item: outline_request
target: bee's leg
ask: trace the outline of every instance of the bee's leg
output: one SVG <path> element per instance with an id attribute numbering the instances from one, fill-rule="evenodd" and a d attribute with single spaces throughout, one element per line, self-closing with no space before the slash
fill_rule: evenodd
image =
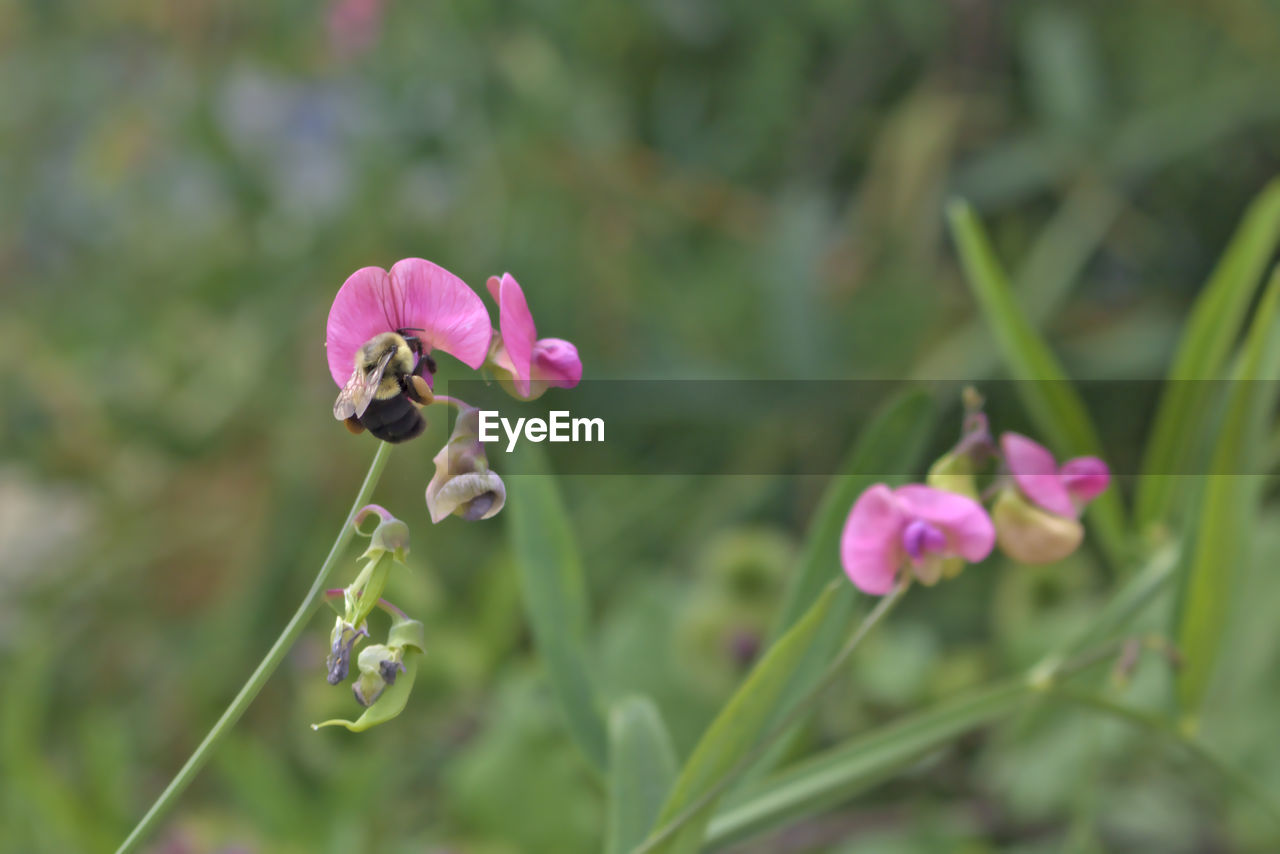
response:
<path id="1" fill-rule="evenodd" d="M 365 428 L 358 418 L 353 416 L 344 420 L 344 423 L 349 432 L 357 435 L 364 432 Z"/>
<path id="2" fill-rule="evenodd" d="M 419 356 L 419 360 L 415 370 L 416 375 L 421 376 L 424 368 L 431 374 L 435 374 L 437 370 L 437 366 L 433 356 L 423 351 Z"/>
<path id="3" fill-rule="evenodd" d="M 423 406 L 433 403 L 434 396 L 430 386 L 424 378 L 417 374 L 411 374 L 402 381 L 403 389 L 410 399 Z"/>

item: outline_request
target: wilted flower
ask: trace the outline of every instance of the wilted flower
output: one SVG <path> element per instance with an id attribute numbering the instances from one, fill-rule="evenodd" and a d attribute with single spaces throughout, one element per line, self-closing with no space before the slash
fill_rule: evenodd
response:
<path id="1" fill-rule="evenodd" d="M 469 521 L 486 519 L 498 514 L 505 502 L 505 487 L 500 477 L 489 468 L 484 446 L 479 440 L 479 414 L 476 408 L 467 408 L 460 413 L 449 440 L 433 460 L 437 469 L 426 489 L 426 502 L 434 524 L 453 514 Z"/>
<path id="2" fill-rule="evenodd" d="M 533 319 L 521 287 L 508 272 L 501 277 L 489 277 L 487 288 L 499 307 L 499 334 L 494 336 L 489 362 L 494 371 L 510 388 L 518 398 L 528 400 L 537 398 L 549 387 L 573 388 L 581 381 L 583 369 L 576 347 L 571 342 L 554 338 L 538 339 Z"/>
<path id="3" fill-rule="evenodd" d="M 864 491 L 852 508 L 844 526 L 841 542 L 841 558 L 846 573 L 858 589 L 872 595 L 884 595 L 893 589 L 899 570 L 906 566 L 917 579 L 929 585 L 958 573 L 965 562 L 979 562 L 989 555 L 995 541 L 995 531 L 986 511 L 972 498 L 923 485 L 913 484 L 892 489 L 885 484 L 876 484 Z"/>
<path id="4" fill-rule="evenodd" d="M 488 314 L 480 297 L 460 279 L 441 267 L 423 259 L 411 258 L 399 261 L 388 272 L 378 267 L 366 267 L 356 271 L 342 285 L 331 306 L 326 329 L 326 347 L 328 364 L 335 383 L 342 388 L 350 378 L 357 351 L 378 334 L 403 330 L 419 339 L 426 353 L 441 349 L 473 368 L 480 368 L 488 354 L 492 330 Z"/>
<path id="5" fill-rule="evenodd" d="M 992 513 L 1001 550 L 1013 559 L 1030 564 L 1051 563 L 1067 557 L 1081 544 L 1084 532 L 1078 518 L 1084 506 L 1107 488 L 1111 476 L 1106 463 L 1095 457 L 1073 458 L 1059 467 L 1049 451 L 1029 438 L 1015 433 L 1004 433 L 1001 438 L 1001 448 L 1014 485 L 1003 488 L 995 501 Z"/>

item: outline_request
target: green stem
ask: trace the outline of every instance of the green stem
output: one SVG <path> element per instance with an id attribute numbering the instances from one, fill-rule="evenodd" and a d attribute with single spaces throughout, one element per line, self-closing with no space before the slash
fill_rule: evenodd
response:
<path id="1" fill-rule="evenodd" d="M 1269 792 L 1256 780 L 1218 756 L 1206 745 L 1192 734 L 1183 731 L 1164 718 L 1146 711 L 1116 702 L 1099 694 L 1059 687 L 1051 689 L 1052 695 L 1124 720 L 1149 732 L 1163 737 L 1187 751 L 1190 755 L 1220 775 L 1232 788 L 1256 804 L 1280 828 L 1280 806 Z"/>
<path id="2" fill-rule="evenodd" d="M 116 854 L 128 854 L 136 849 L 146 836 L 156 829 L 160 821 L 210 757 L 216 744 L 236 723 L 252 702 L 303 631 L 316 606 L 321 599 L 328 577 L 355 533 L 354 516 L 367 503 L 385 467 L 392 445 L 379 441 L 379 446 L 350 511 L 330 551 L 298 609 L 275 642 L 231 703 L 200 744 L 117 850 Z"/>

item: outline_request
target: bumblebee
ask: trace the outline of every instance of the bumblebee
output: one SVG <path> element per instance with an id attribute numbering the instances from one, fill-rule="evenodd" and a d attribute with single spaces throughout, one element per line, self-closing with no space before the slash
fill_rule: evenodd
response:
<path id="1" fill-rule="evenodd" d="M 424 370 L 434 375 L 437 366 L 418 338 L 407 334 L 419 330 L 401 329 L 394 332 L 381 333 L 366 343 L 357 351 L 351 376 L 335 401 L 333 412 L 336 419 L 344 421 L 350 431 L 357 434 L 367 429 L 376 437 L 386 442 L 397 443 L 416 437 L 424 430 L 426 423 L 417 406 L 429 404 L 433 398 L 430 386 L 422 375 Z"/>

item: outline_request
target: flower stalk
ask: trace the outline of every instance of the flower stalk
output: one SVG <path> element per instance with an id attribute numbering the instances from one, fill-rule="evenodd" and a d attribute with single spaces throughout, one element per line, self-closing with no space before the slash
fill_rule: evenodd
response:
<path id="1" fill-rule="evenodd" d="M 329 576 L 354 535 L 356 514 L 368 503 L 385 467 L 393 445 L 379 441 L 377 450 L 362 484 L 330 551 L 298 608 L 273 645 L 216 723 L 117 850 L 115 854 L 128 854 L 137 850 L 142 841 L 155 830 L 165 815 L 209 759 L 218 743 L 242 716 L 305 629 L 317 606 L 321 602 Z"/>

